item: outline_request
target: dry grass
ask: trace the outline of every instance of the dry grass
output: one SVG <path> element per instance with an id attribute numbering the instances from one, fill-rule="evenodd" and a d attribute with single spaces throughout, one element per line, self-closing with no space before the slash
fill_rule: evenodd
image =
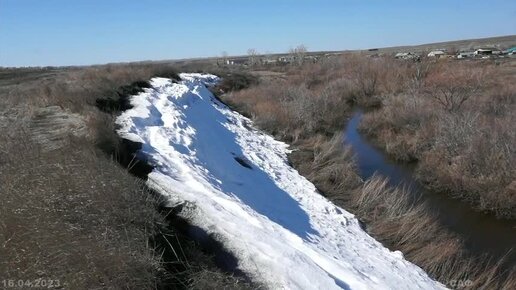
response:
<path id="1" fill-rule="evenodd" d="M 366 223 L 371 234 L 394 250 L 399 250 L 404 253 L 406 258 L 425 269 L 431 276 L 453 288 L 490 289 L 511 289 L 515 282 L 514 269 L 510 270 L 502 266 L 503 260 L 493 261 L 487 256 L 476 257 L 464 250 L 463 242 L 458 237 L 441 226 L 434 216 L 423 203 L 414 201 L 409 192 L 403 188 L 389 188 L 387 179 L 379 176 L 375 176 L 363 184 L 360 189 L 353 191 L 350 205 Z M 467 287 L 458 287 L 454 284 L 458 281 L 469 281 Z"/>
<path id="2" fill-rule="evenodd" d="M 447 85 L 440 72 L 454 73 L 449 63 L 413 63 L 348 55 L 344 57 L 296 67 L 281 67 L 281 77 L 254 82 L 239 74 L 222 90 L 243 89 L 220 96 L 224 101 L 250 117 L 261 127 L 277 137 L 292 143 L 299 149 L 290 155 L 291 162 L 329 198 L 342 207 L 353 209 L 368 225 L 368 231 L 391 248 L 401 250 L 408 259 L 419 265 L 442 282 L 455 287 L 453 281 L 474 280 L 473 288 L 496 289 L 515 289 L 516 283 L 515 272 L 503 273 L 498 263 L 486 257 L 473 257 L 464 251 L 462 242 L 440 225 L 423 206 L 414 204 L 403 190 L 386 188 L 386 181 L 377 177 L 363 184 L 357 174 L 350 149 L 342 147 L 340 132 L 354 105 L 377 107 L 381 104 L 380 110 L 365 114 L 365 131 L 391 154 L 402 160 L 419 160 L 419 177 L 435 188 L 450 190 L 481 208 L 495 211 L 502 216 L 511 217 L 514 213 L 515 142 L 514 122 L 515 88 L 510 82 L 512 74 L 505 74 L 490 81 L 489 85 L 471 90 L 465 85 L 456 90 L 469 95 L 465 101 L 446 103 L 446 95 L 434 96 L 431 88 Z M 120 288 L 191 287 L 202 289 L 207 287 L 246 288 L 255 287 L 216 268 L 211 259 L 183 235 L 163 226 L 167 224 L 156 209 L 158 201 L 150 197 L 140 183 L 98 149 L 102 148 L 115 162 L 121 155 L 118 138 L 113 134 L 113 115 L 101 112 L 95 106 L 99 97 L 117 103 L 121 95 L 135 87 L 123 87 L 156 75 L 174 75 L 167 64 L 128 64 L 83 68 L 0 71 L 0 135 L 9 137 L 0 140 L 1 203 L 0 234 L 0 271 L 13 278 L 33 279 L 37 277 L 58 279 L 69 288 Z M 51 151 L 45 150 L 31 138 L 30 127 L 38 108 L 58 105 L 66 112 L 79 114 L 85 121 L 89 134 L 79 137 L 66 136 L 64 146 Z M 502 66 L 481 69 L 512 72 L 514 67 Z M 165 265 L 160 258 L 162 254 L 176 257 Z"/>
<path id="3" fill-rule="evenodd" d="M 433 277 L 453 288 L 511 289 L 515 282 L 514 271 L 508 273 L 501 267 L 502 261 L 494 261 L 486 256 L 479 257 L 467 252 L 462 241 L 439 222 L 434 213 L 428 211 L 428 207 L 410 197 L 408 191 L 400 188 L 388 188 L 386 179 L 375 177 L 363 183 L 358 176 L 350 148 L 343 146 L 341 131 L 354 105 L 373 107 L 381 106 L 380 110 L 365 114 L 367 121 L 364 129 L 372 136 L 376 136 L 381 142 L 388 140 L 387 151 L 406 161 L 421 160 L 420 153 L 436 148 L 432 140 L 446 126 L 457 128 L 456 124 L 447 120 L 441 121 L 442 129 L 432 124 L 442 114 L 455 114 L 469 106 L 474 97 L 470 96 L 459 105 L 452 100 L 453 109 L 447 107 L 428 94 L 429 81 L 445 64 L 397 62 L 386 59 L 371 59 L 349 54 L 338 60 L 289 68 L 280 68 L 284 73 L 281 77 L 264 79 L 258 84 L 243 90 L 222 95 L 221 99 L 240 112 L 252 118 L 258 126 L 279 138 L 292 144 L 295 149 L 288 157 L 293 166 L 317 186 L 321 193 L 340 206 L 351 210 L 366 223 L 369 232 L 391 249 L 402 251 L 407 259 L 422 267 Z M 507 112 L 511 110 L 512 98 L 504 94 L 498 96 L 502 103 L 485 106 L 487 110 L 509 119 Z M 459 133 L 447 128 L 450 133 L 467 134 L 468 127 L 466 123 Z M 464 152 L 460 144 L 468 144 L 468 139 L 462 143 L 455 143 L 457 150 Z M 464 85 L 459 92 L 475 93 Z M 446 135 L 440 134 L 445 142 L 451 143 Z M 456 120 L 468 123 L 464 115 Z M 441 165 L 428 166 L 428 170 L 438 171 L 435 166 Z M 501 176 L 493 167 L 492 175 Z M 432 86 L 438 86 L 435 78 Z"/>
<path id="4" fill-rule="evenodd" d="M 342 193 L 347 193 L 351 189 L 359 187 L 363 182 L 358 175 L 355 166 L 353 152 L 349 146 L 343 147 L 343 137 L 341 133 L 337 133 L 330 139 L 321 135 L 317 135 L 309 140 L 289 155 L 289 160 L 298 171 L 316 185 L 323 195 L 340 205 L 345 205 L 349 200 L 349 195 Z"/>
<path id="5" fill-rule="evenodd" d="M 237 277 L 218 268 L 209 252 L 170 225 L 170 214 L 165 220 L 165 213 L 161 213 L 161 202 L 157 194 L 151 194 L 142 181 L 130 175 L 127 168 L 121 167 L 118 162 L 129 158 L 113 129 L 114 115 L 96 109 L 97 99 L 111 99 L 113 103 L 138 88 L 131 83 L 140 84 L 154 75 L 176 77 L 175 70 L 169 64 L 125 64 L 78 68 L 0 70 L 0 136 L 0 208 L 0 271 L 2 279 L 45 280 L 58 280 L 65 289 L 166 289 L 203 288 L 210 283 L 214 287 L 233 289 L 245 289 L 256 287 L 241 277 Z M 58 106 L 62 115 L 77 116 L 74 121 L 88 129 L 79 136 L 73 136 L 72 132 L 57 128 L 50 118 L 41 122 L 40 109 L 49 106 Z M 53 135 L 34 135 L 34 125 L 38 120 L 40 128 L 56 133 L 59 139 L 38 140 Z M 41 146 L 53 142 L 55 146 Z"/>
<path id="6" fill-rule="evenodd" d="M 337 82 L 332 82 L 320 87 L 309 89 L 305 86 L 297 86 L 280 80 L 262 82 L 258 85 L 245 90 L 230 93 L 222 96 L 224 101 L 237 110 L 254 119 L 257 125 L 273 134 L 277 137 L 295 143 L 299 140 L 308 138 L 316 134 L 333 135 L 334 131 L 341 127 L 350 111 L 346 98 L 346 92 L 340 89 L 346 86 Z"/>
<path id="7" fill-rule="evenodd" d="M 124 169 L 104 158 L 99 158 L 78 142 L 70 149 L 52 153 L 43 153 L 26 138 L 22 140 L 13 138 L 2 142 L 2 151 L 8 149 L 10 154 L 1 166 L 2 172 L 0 179 L 1 188 L 0 237 L 2 244 L 0 248 L 0 272 L 5 279 L 34 280 L 38 278 L 57 280 L 66 288 L 85 289 L 94 285 L 107 288 L 151 288 L 159 282 L 159 273 L 162 269 L 158 259 L 154 257 L 147 239 L 154 234 L 154 224 L 161 219 L 156 210 L 156 202 L 146 191 L 142 183 L 128 175 Z M 13 146 L 12 151 L 5 146 Z"/>
<path id="8" fill-rule="evenodd" d="M 455 63 L 446 62 L 437 64 L 426 64 L 431 67 L 426 75 L 422 77 L 418 89 L 390 95 L 385 98 L 380 109 L 366 114 L 361 126 L 363 131 L 371 137 L 390 154 L 398 160 L 407 161 L 418 160 L 418 178 L 438 191 L 449 192 L 454 196 L 470 202 L 478 209 L 495 213 L 499 217 L 512 219 L 516 217 L 516 171 L 513 165 L 516 160 L 516 154 L 513 147 L 516 142 L 516 132 L 512 124 L 516 123 L 516 88 L 511 81 L 514 70 L 510 62 L 497 66 L 490 63 Z"/>

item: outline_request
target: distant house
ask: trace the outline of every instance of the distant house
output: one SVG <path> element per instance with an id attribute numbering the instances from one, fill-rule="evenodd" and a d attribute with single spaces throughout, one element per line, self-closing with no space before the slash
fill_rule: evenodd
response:
<path id="1" fill-rule="evenodd" d="M 459 59 L 474 58 L 475 56 L 475 52 L 473 51 L 462 51 L 464 52 L 459 52 L 457 56 L 458 60 Z"/>
<path id="2" fill-rule="evenodd" d="M 278 61 L 278 59 L 272 58 L 265 58 L 263 59 L 262 60 L 262 64 L 267 65 L 273 65 L 277 63 Z"/>
<path id="3" fill-rule="evenodd" d="M 429 52 L 427 56 L 430 57 L 432 57 L 439 58 L 444 56 L 448 54 L 443 50 L 439 49 L 440 50 L 433 50 L 430 52 Z"/>
<path id="4" fill-rule="evenodd" d="M 516 46 L 514 47 L 512 47 L 504 51 L 505 54 L 511 55 L 515 55 L 516 53 Z"/>
<path id="5" fill-rule="evenodd" d="M 479 48 L 475 50 L 475 54 L 478 55 L 484 55 L 482 56 L 489 55 L 498 54 L 499 50 L 494 48 Z"/>
<path id="6" fill-rule="evenodd" d="M 338 52 L 334 52 L 336 53 L 328 53 L 324 54 L 325 59 L 326 58 L 330 58 L 339 56 L 343 54 L 344 53 Z"/>
<path id="7" fill-rule="evenodd" d="M 420 57 L 420 56 L 414 53 L 410 52 L 397 52 L 394 57 L 397 59 L 409 60 L 413 60 L 421 58 Z"/>
<path id="8" fill-rule="evenodd" d="M 400 52 L 396 53 L 394 57 L 397 59 L 402 59 L 408 55 L 408 53 L 406 52 Z"/>
<path id="9" fill-rule="evenodd" d="M 490 49 L 484 48 L 480 48 L 475 51 L 475 55 L 490 55 L 492 54 L 492 50 Z"/>
<path id="10" fill-rule="evenodd" d="M 304 61 L 316 63 L 318 61 L 318 57 L 316 56 L 308 55 L 310 56 L 305 56 L 304 59 Z"/>
<path id="11" fill-rule="evenodd" d="M 231 59 L 226 59 L 224 62 L 225 65 L 233 66 L 234 65 L 242 65 L 246 64 L 246 60 L 242 58 L 235 58 Z"/>
<path id="12" fill-rule="evenodd" d="M 290 63 L 294 62 L 295 58 L 292 56 L 282 56 L 278 58 L 278 61 L 282 63 Z"/>

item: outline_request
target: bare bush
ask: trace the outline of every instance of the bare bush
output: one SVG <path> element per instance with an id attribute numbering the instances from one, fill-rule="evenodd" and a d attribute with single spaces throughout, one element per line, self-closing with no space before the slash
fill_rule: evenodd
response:
<path id="1" fill-rule="evenodd" d="M 419 90 L 412 90 L 409 82 L 409 92 L 387 95 L 380 110 L 365 114 L 361 129 L 398 160 L 407 161 L 419 160 L 417 177 L 434 189 L 448 192 L 452 195 L 470 202 L 479 210 L 487 210 L 501 217 L 513 218 L 516 199 L 511 194 L 516 173 L 508 164 L 516 160 L 516 155 L 510 144 L 516 142 L 515 132 L 509 124 L 516 122 L 513 113 L 515 105 L 516 89 L 508 79 L 511 75 L 511 70 L 503 71 L 504 67 L 493 67 L 487 64 L 454 63 L 445 62 L 431 65 L 421 82 L 422 86 Z M 495 69 L 499 70 L 498 74 L 494 73 Z"/>
<path id="2" fill-rule="evenodd" d="M 507 79 L 502 86 L 506 89 L 498 94 L 499 104 L 493 106 L 490 92 L 496 91 L 491 85 L 490 74 L 486 74 L 484 68 L 466 67 L 468 71 L 476 72 L 486 78 L 479 88 L 471 91 L 466 101 L 450 104 L 450 111 L 427 94 L 437 83 L 447 86 L 443 71 L 461 71 L 462 67 L 449 67 L 451 63 L 424 63 L 396 62 L 380 58 L 375 60 L 355 55 L 345 55 L 340 58 L 333 58 L 294 68 L 285 68 L 286 76 L 220 97 L 236 109 L 250 117 L 262 128 L 293 145 L 295 150 L 289 155 L 289 159 L 296 169 L 314 183 L 321 192 L 338 205 L 352 210 L 366 225 L 366 230 L 391 249 L 402 251 L 406 258 L 425 269 L 431 276 L 451 287 L 456 287 L 451 281 L 471 279 L 473 288 L 502 289 L 513 286 L 515 282 L 514 273 L 504 272 L 498 262 L 486 257 L 474 256 L 466 251 L 463 242 L 437 219 L 435 213 L 428 211 L 424 205 L 416 202 L 406 189 L 387 187 L 387 180 L 377 177 L 363 183 L 357 174 L 352 152 L 342 145 L 342 137 L 338 135 L 351 111 L 349 104 L 368 106 L 379 106 L 379 110 L 366 112 L 361 128 L 397 159 L 408 161 L 419 161 L 418 171 L 428 178 L 427 183 L 455 193 L 466 190 L 464 199 L 473 201 L 484 209 L 490 208 L 509 216 L 514 212 L 514 169 L 515 155 L 510 144 L 516 143 L 514 131 L 509 124 L 514 121 L 514 95 Z M 462 83 L 467 88 L 469 83 Z"/>
<path id="3" fill-rule="evenodd" d="M 258 62 L 258 53 L 256 49 L 252 48 L 251 48 L 247 50 L 248 59 L 249 61 L 249 65 L 253 66 L 257 64 Z"/>
<path id="4" fill-rule="evenodd" d="M 435 144 L 449 153 L 451 157 L 459 155 L 462 151 L 467 150 L 472 141 L 479 133 L 478 121 L 479 115 L 478 113 L 470 112 L 465 112 L 460 114 L 440 114 L 438 120 L 437 126 L 438 126 Z"/>
<path id="5" fill-rule="evenodd" d="M 308 50 L 302 43 L 294 48 L 289 49 L 289 53 L 293 60 L 293 63 L 298 65 L 302 65 L 304 61 L 307 52 Z"/>
<path id="6" fill-rule="evenodd" d="M 411 66 L 411 72 L 410 74 L 411 76 L 409 84 L 409 92 L 413 94 L 419 93 L 419 92 L 423 86 L 424 88 L 425 81 L 432 68 L 432 62 L 426 61 L 422 61 L 424 62 L 417 62 Z"/>
<path id="7" fill-rule="evenodd" d="M 462 67 L 452 69 L 448 67 L 435 71 L 426 78 L 426 93 L 446 110 L 452 112 L 458 111 L 468 99 L 469 99 L 480 89 L 481 83 L 483 80 L 483 71 L 464 66 Z"/>

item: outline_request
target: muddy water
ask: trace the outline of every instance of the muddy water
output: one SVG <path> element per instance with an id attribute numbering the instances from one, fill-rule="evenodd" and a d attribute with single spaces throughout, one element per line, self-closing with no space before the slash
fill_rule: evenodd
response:
<path id="1" fill-rule="evenodd" d="M 413 166 L 396 163 L 388 159 L 380 150 L 369 144 L 365 138 L 361 136 L 357 129 L 362 117 L 362 112 L 356 112 L 347 125 L 345 131 L 345 142 L 351 146 L 356 156 L 359 173 L 364 180 L 376 173 L 389 178 L 392 186 L 400 185 L 408 186 L 414 198 L 420 197 L 420 201 L 426 202 L 432 211 L 436 213 L 440 221 L 448 228 L 463 238 L 468 249 L 476 254 L 488 253 L 499 259 L 511 249 L 514 248 L 510 255 L 506 258 L 509 266 L 516 264 L 516 222 L 496 219 L 495 217 L 472 210 L 468 205 L 455 199 L 450 198 L 447 194 L 434 192 L 426 189 L 414 179 Z"/>

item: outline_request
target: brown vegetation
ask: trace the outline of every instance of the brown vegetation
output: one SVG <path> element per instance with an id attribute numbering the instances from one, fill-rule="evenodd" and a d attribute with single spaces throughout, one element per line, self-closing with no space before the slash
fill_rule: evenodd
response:
<path id="1" fill-rule="evenodd" d="M 423 268 L 432 276 L 446 284 L 455 288 L 452 281 L 469 281 L 467 287 L 456 287 L 460 288 L 487 289 L 512 289 L 516 284 L 515 270 L 502 270 L 501 265 L 503 261 L 493 261 L 487 256 L 474 256 L 465 251 L 460 238 L 443 228 L 423 203 L 411 200 L 410 194 L 405 188 L 388 188 L 387 179 L 375 175 L 360 188 L 352 192 L 351 206 L 359 216 L 363 218 L 368 227 L 369 232 L 392 248 L 401 251 L 406 258 Z"/>
<path id="2" fill-rule="evenodd" d="M 42 280 L 69 289 L 126 289 L 185 288 L 204 289 L 208 286 L 232 288 L 252 288 L 245 279 L 225 272 L 216 267 L 213 258 L 196 243 L 170 225 L 170 210 L 162 209 L 161 201 L 156 194 L 151 194 L 142 181 L 130 175 L 127 168 L 121 167 L 116 161 L 133 168 L 137 161 L 129 159 L 114 131 L 114 115 L 100 111 L 96 106 L 99 98 L 112 105 L 118 104 L 121 97 L 134 92 L 152 76 L 178 77 L 169 64 L 124 64 L 80 68 L 14 69 L 0 69 L 0 187 L 0 267 L 1 279 L 31 281 Z M 120 109 L 115 106 L 108 107 L 113 111 Z"/>
<path id="3" fill-rule="evenodd" d="M 292 144 L 294 149 L 289 158 L 294 167 L 310 180 L 333 202 L 356 213 L 366 224 L 369 232 L 391 249 L 402 251 L 407 259 L 422 267 L 432 276 L 451 287 L 458 288 L 511 289 L 516 283 L 515 273 L 503 270 L 500 264 L 486 256 L 476 256 L 466 251 L 460 238 L 446 229 L 423 204 L 412 201 L 407 191 L 397 188 L 388 188 L 386 180 L 379 177 L 363 182 L 356 172 L 351 149 L 343 146 L 341 131 L 355 104 L 364 107 L 381 107 L 379 112 L 366 113 L 368 133 L 382 132 L 380 142 L 390 141 L 389 153 L 397 152 L 405 160 L 421 159 L 415 152 L 432 149 L 431 144 L 418 142 L 418 138 L 431 138 L 436 130 L 427 120 L 435 117 L 436 106 L 444 114 L 456 114 L 468 106 L 474 95 L 480 89 L 468 87 L 467 83 L 452 90 L 454 94 L 449 102 L 439 103 L 440 96 L 428 95 L 430 86 L 440 86 L 442 80 L 435 79 L 430 82 L 441 64 L 398 62 L 383 58 L 375 59 L 352 55 L 347 55 L 339 59 L 332 59 L 295 68 L 277 68 L 284 74 L 274 79 L 262 79 L 259 84 L 237 92 L 230 92 L 220 97 L 230 106 L 248 116 L 261 128 Z M 507 116 L 508 105 L 495 105 L 498 114 Z M 380 114 L 386 114 L 376 121 L 372 118 Z M 413 93 L 421 94 L 422 98 L 412 97 Z M 490 171 L 493 175 L 500 176 L 500 172 Z M 443 121 L 442 125 L 456 126 Z M 468 280 L 467 285 L 456 283 Z M 461 144 L 451 143 L 460 149 Z M 468 131 L 466 125 L 461 132 Z M 500 97 L 507 101 L 512 98 Z M 435 171 L 436 167 L 427 167 Z M 467 119 L 456 119 L 463 122 Z"/>
<path id="4" fill-rule="evenodd" d="M 482 209 L 492 210 L 505 217 L 515 217 L 515 130 L 515 87 L 509 82 L 514 76 L 512 63 L 497 66 L 481 63 L 420 63 L 400 62 L 385 58 L 366 58 L 352 54 L 295 67 L 277 67 L 277 76 L 258 81 L 243 72 L 220 72 L 227 80 L 218 88 L 222 99 L 232 107 L 252 118 L 259 127 L 294 145 L 295 149 L 289 157 L 293 165 L 335 203 L 356 213 L 367 225 L 367 230 L 391 249 L 402 251 L 407 259 L 419 265 L 439 281 L 454 287 L 452 281 L 473 280 L 472 288 L 512 289 L 516 287 L 516 273 L 503 271 L 498 262 L 466 252 L 460 239 L 445 229 L 424 206 L 410 201 L 405 190 L 388 188 L 384 179 L 377 177 L 365 182 L 357 175 L 351 150 L 342 146 L 341 131 L 354 106 L 379 108 L 365 114 L 362 129 L 389 153 L 400 160 L 418 160 L 418 176 L 428 185 L 466 199 Z M 120 97 L 145 84 L 139 83 L 155 75 L 176 77 L 168 64 L 125 64 L 81 68 L 0 70 L 0 134 L 7 137 L 0 139 L 0 189 L 2 210 L 0 214 L 0 257 L 0 273 L 7 273 L 9 279 L 58 278 L 66 288 L 84 288 L 94 286 L 110 288 L 198 287 L 223 285 L 235 288 L 251 287 L 248 283 L 216 268 L 210 258 L 184 236 L 170 228 L 157 209 L 159 201 L 137 180 L 115 162 L 124 158 L 113 125 L 113 115 L 96 109 L 99 104 L 112 113 L 121 108 Z M 59 123 L 71 129 L 53 128 L 55 118 L 46 118 L 40 109 L 57 105 L 56 116 L 69 115 L 73 121 Z M 171 250 L 173 259 L 164 264 L 160 254 Z M 53 134 L 41 134 L 41 126 L 50 126 Z M 133 160 L 125 160 L 124 164 L 133 166 Z"/>
<path id="5" fill-rule="evenodd" d="M 509 218 L 516 218 L 516 171 L 513 165 L 516 161 L 516 152 L 513 147 L 516 142 L 516 132 L 512 124 L 516 123 L 516 87 L 511 82 L 515 68 L 509 61 L 497 67 L 490 63 L 469 63 L 446 62 L 435 64 L 425 64 L 430 67 L 427 74 L 420 78 L 421 85 L 415 89 L 388 95 L 384 99 L 380 110 L 368 112 L 365 116 L 361 128 L 390 154 L 400 161 L 418 160 L 418 177 L 432 188 L 449 193 L 470 202 L 479 209 L 493 212 L 500 217 Z"/>

